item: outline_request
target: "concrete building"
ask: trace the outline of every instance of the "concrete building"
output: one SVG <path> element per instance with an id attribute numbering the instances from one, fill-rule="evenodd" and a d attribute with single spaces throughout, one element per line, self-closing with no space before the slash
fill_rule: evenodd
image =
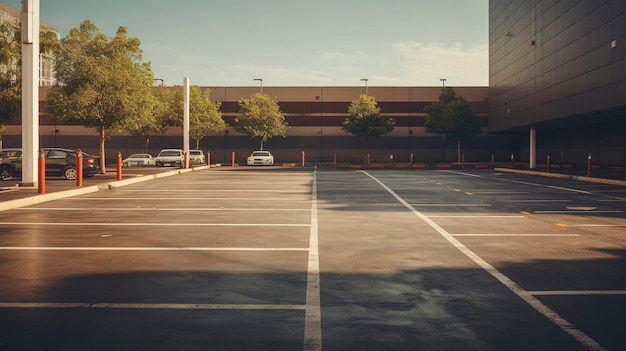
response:
<path id="1" fill-rule="evenodd" d="M 39 78 L 40 86 L 51 86 L 57 83 L 54 77 L 54 62 L 51 56 L 45 53 L 41 53 L 39 63 Z M 12 7 L 2 3 L 0 3 L 0 23 L 6 22 L 10 22 L 18 27 L 21 20 L 21 10 Z M 42 22 L 40 24 L 40 31 L 50 31 L 56 33 L 57 37 L 60 35 L 58 28 Z"/>
<path id="2" fill-rule="evenodd" d="M 489 0 L 490 101 L 489 126 L 490 133 L 507 133 L 513 135 L 522 135 L 521 159 L 531 164 L 545 163 L 549 154 L 552 162 L 576 164 L 585 164 L 590 152 L 594 163 L 602 165 L 615 165 L 623 167 L 626 163 L 626 1 L 616 0 Z"/>
<path id="3" fill-rule="evenodd" d="M 299 160 L 304 150 L 309 161 L 331 162 L 336 152 L 339 159 L 345 161 L 364 161 L 366 153 L 364 141 L 341 130 L 341 126 L 348 113 L 348 105 L 365 92 L 364 87 L 263 87 L 263 93 L 268 95 L 277 102 L 289 125 L 285 138 L 279 137 L 271 139 L 264 145 L 274 153 L 278 162 L 293 162 Z M 387 161 L 391 155 L 399 162 L 409 162 L 412 153 L 415 162 L 442 162 L 442 154 L 446 162 L 457 162 L 456 142 L 451 140 L 443 144 L 439 136 L 428 134 L 423 127 L 425 107 L 438 99 L 442 87 L 368 87 L 368 95 L 373 96 L 382 110 L 381 115 L 395 119 L 395 129 L 390 133 L 369 141 L 369 150 L 373 161 Z M 507 160 L 513 146 L 510 136 L 496 136 L 488 134 L 488 87 L 453 87 L 456 93 L 466 98 L 481 121 L 483 134 L 461 143 L 467 162 L 487 162 L 494 158 L 498 160 Z M 81 126 L 63 125 L 44 111 L 48 87 L 40 87 L 41 111 L 40 117 L 40 145 L 45 146 L 58 146 L 81 149 L 94 154 L 98 151 L 98 135 L 94 129 L 87 129 Z M 214 161 L 229 161 L 234 151 L 238 162 L 243 162 L 250 152 L 260 146 L 255 141 L 234 131 L 232 127 L 227 127 L 225 131 L 205 137 L 200 142 L 200 148 L 211 153 Z M 259 87 L 203 87 L 211 90 L 211 99 L 222 102 L 221 112 L 227 124 L 232 125 L 239 110 L 238 101 L 259 92 Z M 129 135 L 119 134 L 106 141 L 107 158 L 112 158 L 119 152 L 125 155 L 130 153 L 141 152 L 145 149 L 145 142 Z M 171 127 L 164 135 L 151 137 L 148 146 L 148 152 L 155 154 L 162 148 L 182 148 L 182 127 Z M 6 147 L 19 145 L 19 120 L 13 125 L 8 125 L 4 139 Z M 165 87 L 165 89 L 175 89 L 181 87 Z M 156 92 L 163 87 L 154 87 Z M 196 141 L 190 140 L 194 148 Z"/>

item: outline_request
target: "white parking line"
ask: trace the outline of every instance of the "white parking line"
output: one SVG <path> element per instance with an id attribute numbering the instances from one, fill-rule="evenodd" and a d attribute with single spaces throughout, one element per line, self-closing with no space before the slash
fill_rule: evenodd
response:
<path id="1" fill-rule="evenodd" d="M 318 246 L 318 222 L 317 199 L 316 171 L 314 171 L 312 185 L 311 218 L 307 281 L 305 317 L 304 336 L 304 351 L 320 351 L 322 347 L 321 315 L 320 296 L 319 257 Z"/>
<path id="2" fill-rule="evenodd" d="M 432 218 L 493 218 L 514 219 L 525 219 L 526 217 L 527 216 L 519 215 L 430 215 L 427 217 Z"/>
<path id="3" fill-rule="evenodd" d="M 492 204 L 471 203 L 412 203 L 411 206 L 417 206 L 422 207 L 420 206 L 437 207 L 446 207 L 450 206 L 467 207 L 490 207 L 491 205 Z"/>
<path id="4" fill-rule="evenodd" d="M 273 223 L 142 223 L 130 222 L 108 223 L 96 222 L 98 223 L 89 223 L 89 226 L 162 226 L 166 227 L 173 226 L 194 226 L 201 227 L 206 226 L 245 227 L 309 227 L 311 224 L 295 224 Z M 13 225 L 32 226 L 36 225 L 41 226 L 84 226 L 85 222 L 65 222 L 61 223 L 55 222 L 0 222 L 0 225 Z"/>
<path id="5" fill-rule="evenodd" d="M 10 251 L 14 250 L 15 251 L 309 251 L 309 248 L 295 248 L 283 247 L 279 248 L 273 247 L 269 247 L 265 248 L 261 247 L 250 248 L 240 247 L 42 247 L 10 246 L 0 247 L 0 250 Z"/>
<path id="6" fill-rule="evenodd" d="M 528 233 L 528 234 L 524 233 L 518 234 L 504 233 L 496 234 L 478 233 L 473 234 L 449 234 L 455 237 L 470 237 L 474 236 L 495 237 L 575 237 L 582 236 L 579 234 L 532 234 Z"/>
<path id="7" fill-rule="evenodd" d="M 572 213 L 576 214 L 589 213 L 622 213 L 625 211 L 615 210 L 563 210 L 540 210 L 536 211 L 533 211 L 533 213 L 540 214 L 568 214 Z"/>
<path id="8" fill-rule="evenodd" d="M 582 295 L 626 295 L 626 290 L 558 290 L 554 291 L 527 291 L 531 294 L 537 296 L 551 296 Z"/>
<path id="9" fill-rule="evenodd" d="M 604 351 L 605 349 L 593 339 L 578 329 L 572 324 L 540 301 L 535 297 L 501 272 L 471 250 L 432 220 L 418 211 L 386 185 L 366 171 L 361 171 L 377 183 L 397 200 L 418 217 L 428 224 L 455 247 L 510 290 L 517 295 L 533 308 L 550 320 L 580 343 L 589 349 L 595 351 Z"/>
<path id="10" fill-rule="evenodd" d="M 98 210 L 105 211 L 180 211 L 257 211 L 268 211 L 268 208 L 234 208 L 220 207 L 202 208 L 196 207 L 182 208 L 170 208 L 148 207 L 118 207 L 114 208 L 98 207 L 97 208 L 93 207 L 22 207 L 15 210 L 26 211 L 33 211 L 31 210 L 40 211 L 94 211 Z M 312 211 L 308 208 L 271 208 L 272 211 Z"/>
<path id="11" fill-rule="evenodd" d="M 0 308 L 85 308 L 108 309 L 170 309 L 193 310 L 305 310 L 305 305 L 256 304 L 165 304 L 153 303 L 149 304 L 135 303 L 57 303 L 35 302 L 0 302 Z"/>
<path id="12" fill-rule="evenodd" d="M 72 201 L 89 200 L 113 201 L 122 200 L 151 200 L 169 200 L 215 200 L 250 201 L 266 201 L 269 199 L 266 197 L 187 197 L 189 196 L 183 197 L 121 197 L 75 197 L 67 199 Z M 303 200 L 293 197 L 272 197 L 271 200 L 278 201 L 299 201 Z"/>

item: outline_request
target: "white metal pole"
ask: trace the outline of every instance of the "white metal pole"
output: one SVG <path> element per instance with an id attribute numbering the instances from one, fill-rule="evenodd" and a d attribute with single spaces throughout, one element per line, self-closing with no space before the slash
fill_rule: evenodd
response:
<path id="1" fill-rule="evenodd" d="M 21 185 L 26 186 L 37 186 L 38 180 L 38 173 L 39 125 L 39 12 L 39 0 L 22 0 L 22 35 L 21 39 L 22 43 L 22 181 Z"/>
<path id="2" fill-rule="evenodd" d="M 189 168 L 189 139 L 190 123 L 190 119 L 189 112 L 190 114 L 189 101 L 189 78 L 185 76 L 184 81 L 184 110 L 183 133 L 183 149 L 186 156 L 184 168 Z"/>
<path id="3" fill-rule="evenodd" d="M 537 128 L 534 127 L 530 128 L 529 139 L 529 148 L 530 160 L 529 165 L 530 169 L 535 169 L 536 167 L 536 129 Z"/>

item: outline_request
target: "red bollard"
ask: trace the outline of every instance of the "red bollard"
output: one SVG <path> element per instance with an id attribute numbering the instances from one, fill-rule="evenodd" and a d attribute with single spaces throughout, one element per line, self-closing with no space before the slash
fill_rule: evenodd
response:
<path id="1" fill-rule="evenodd" d="M 334 169 L 337 169 L 337 155 L 338 154 L 334 153 Z"/>
<path id="2" fill-rule="evenodd" d="M 81 150 L 79 149 L 77 153 L 76 162 L 76 186 L 78 187 L 82 187 L 83 183 L 83 154 Z"/>
<path id="3" fill-rule="evenodd" d="M 210 152 L 207 152 L 207 164 L 209 167 L 210 169 L 211 160 L 211 156 Z"/>
<path id="4" fill-rule="evenodd" d="M 462 154 L 462 169 L 464 169 L 465 160 L 465 156 L 463 152 Z"/>
<path id="5" fill-rule="evenodd" d="M 390 167 L 393 168 L 394 157 L 393 154 L 390 154 Z"/>
<path id="6" fill-rule="evenodd" d="M 548 152 L 547 159 L 547 173 L 550 173 L 550 161 L 551 161 L 549 153 Z"/>
<path id="7" fill-rule="evenodd" d="M 367 168 L 370 169 L 371 169 L 371 158 L 369 153 L 367 153 Z"/>
<path id="8" fill-rule="evenodd" d="M 116 166 L 117 174 L 117 178 L 116 178 L 118 181 L 122 179 L 122 157 L 121 152 L 118 152 L 117 159 L 117 168 Z"/>
<path id="9" fill-rule="evenodd" d="M 587 177 L 591 177 L 591 172 L 592 160 L 592 156 L 591 152 L 588 153 L 587 164 Z"/>
<path id="10" fill-rule="evenodd" d="M 414 157 L 414 153 L 413 155 L 412 151 L 410 155 L 409 168 L 413 168 Z"/>
<path id="11" fill-rule="evenodd" d="M 45 185 L 45 160 L 44 151 L 40 149 L 39 153 L 38 164 L 38 193 L 43 194 L 46 192 Z"/>
<path id="12" fill-rule="evenodd" d="M 301 156 L 301 167 L 304 167 L 305 165 L 305 153 L 306 152 L 302 151 Z"/>
<path id="13" fill-rule="evenodd" d="M 231 154 L 231 167 L 235 167 L 235 153 L 234 150 Z"/>

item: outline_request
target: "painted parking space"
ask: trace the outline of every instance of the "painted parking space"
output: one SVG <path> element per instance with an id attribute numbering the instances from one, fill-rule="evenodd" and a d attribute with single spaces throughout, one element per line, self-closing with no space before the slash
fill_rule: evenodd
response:
<path id="1" fill-rule="evenodd" d="M 486 171 L 404 170 L 356 170 L 257 168 L 242 167 L 189 173 L 0 212 L 0 347 L 21 350 L 31 349 L 120 350 L 148 349 L 283 350 L 460 350 L 619 350 L 625 348 L 619 321 L 626 309 L 626 288 L 623 278 L 625 216 L 619 188 Z"/>
<path id="2" fill-rule="evenodd" d="M 15 349 L 53 348 L 71 344 L 68 349 L 154 349 L 172 349 L 183 341 L 187 349 L 239 349 L 258 350 L 259 343 L 267 349 L 302 349 L 304 344 L 319 345 L 319 301 L 315 276 L 316 251 L 311 249 L 314 206 L 314 174 L 309 171 L 275 175 L 251 172 L 223 173 L 196 173 L 152 181 L 149 187 L 140 184 L 4 211 L 0 219 L 2 231 L 0 252 L 4 273 L 0 278 L 0 324 L 4 325 L 0 346 Z M 41 332 L 51 338 L 22 340 L 19 335 Z M 109 325 L 106 342 L 100 341 L 103 323 Z M 237 329 L 237 338 L 224 337 L 233 332 L 231 328 Z M 80 319 L 98 322 L 79 325 Z M 136 334 L 130 337 L 125 331 L 133 329 Z"/>

